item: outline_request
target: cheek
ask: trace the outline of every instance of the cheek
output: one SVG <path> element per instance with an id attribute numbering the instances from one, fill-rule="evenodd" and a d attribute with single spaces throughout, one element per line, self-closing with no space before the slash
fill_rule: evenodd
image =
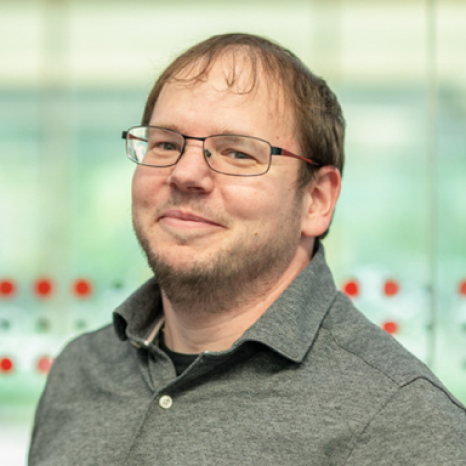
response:
<path id="1" fill-rule="evenodd" d="M 145 178 L 143 170 L 140 169 L 144 167 L 142 167 L 138 165 L 135 170 L 132 179 L 132 194 L 133 198 L 139 194 L 139 193 L 142 189 L 145 183 L 144 182 L 144 178 Z"/>
<path id="2" fill-rule="evenodd" d="M 160 189 L 160 182 L 159 177 L 148 171 L 148 167 L 137 166 L 133 176 L 131 189 L 132 195 L 132 202 L 133 208 L 139 208 L 145 206 L 149 206 L 155 202 L 156 202 L 156 196 Z"/>
<path id="3" fill-rule="evenodd" d="M 252 185 L 242 186 L 236 186 L 232 189 L 224 190 L 223 201 L 224 207 L 226 212 L 236 218 L 251 222 L 261 224 L 273 222 L 280 214 L 281 200 L 282 196 L 277 188 L 274 188 L 263 182 L 257 182 Z"/>
<path id="4" fill-rule="evenodd" d="M 133 178 L 132 189 L 132 207 L 133 213 L 140 211 L 147 203 L 149 196 L 145 192 L 144 185 L 135 178 Z"/>

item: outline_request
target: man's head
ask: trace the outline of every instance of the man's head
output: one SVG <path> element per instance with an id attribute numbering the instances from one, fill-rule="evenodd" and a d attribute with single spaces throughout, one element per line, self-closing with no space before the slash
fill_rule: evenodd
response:
<path id="1" fill-rule="evenodd" d="M 195 47 L 174 61 L 162 75 L 149 96 L 142 124 L 168 129 L 186 136 L 182 154 L 176 163 L 166 167 L 138 166 L 133 179 L 133 219 L 136 232 L 163 289 L 171 300 L 185 306 L 208 300 L 212 309 L 221 310 L 258 293 L 258 288 L 269 289 L 287 275 L 292 278 L 309 262 L 314 238 L 326 233 L 340 188 L 340 171 L 343 155 L 337 149 L 343 140 L 343 122 L 335 98 L 322 81 L 310 74 L 293 55 L 263 39 L 242 35 L 213 38 Z M 231 134 L 259 138 L 290 153 L 310 156 L 322 165 L 312 176 L 303 175 L 302 161 L 292 157 L 272 155 L 269 170 L 261 176 L 231 176 L 213 170 L 203 139 L 220 134 Z M 311 150 L 303 150 L 306 138 L 300 134 L 301 117 L 296 106 L 304 107 L 290 90 L 298 89 L 301 95 L 312 93 L 318 95 L 317 102 L 309 103 L 310 126 L 322 122 L 318 132 L 320 143 L 313 141 Z M 148 141 L 147 160 L 173 160 L 172 154 L 183 147 L 170 137 Z M 226 147 L 220 156 L 243 166 L 252 157 L 236 147 Z M 315 84 L 305 89 L 298 78 L 300 66 Z M 286 71 L 285 59 L 277 60 L 281 52 L 295 68 L 295 77 Z M 316 147 L 324 147 L 326 156 L 313 153 Z M 256 43 L 262 44 L 261 48 L 253 47 Z M 335 121 L 331 129 L 329 121 Z"/>
<path id="2" fill-rule="evenodd" d="M 321 166 L 330 165 L 336 167 L 342 174 L 344 163 L 344 140 L 345 124 L 340 105 L 336 97 L 324 80 L 315 75 L 290 51 L 277 44 L 259 36 L 247 34 L 225 34 L 212 37 L 194 46 L 176 58 L 164 71 L 154 85 L 147 99 L 142 121 L 143 126 L 149 124 L 155 105 L 164 86 L 170 81 L 189 82 L 205 79 L 214 63 L 229 53 L 242 62 L 242 68 L 250 72 L 244 92 L 251 91 L 265 79 L 268 85 L 273 84 L 278 85 L 291 109 L 295 134 L 301 149 L 300 154 L 304 157 L 317 161 Z M 310 180 L 315 168 L 311 165 L 303 163 L 301 167 L 299 186 L 304 186 Z M 234 88 L 238 80 L 245 77 L 241 74 L 233 73 L 229 77 L 228 85 Z"/>

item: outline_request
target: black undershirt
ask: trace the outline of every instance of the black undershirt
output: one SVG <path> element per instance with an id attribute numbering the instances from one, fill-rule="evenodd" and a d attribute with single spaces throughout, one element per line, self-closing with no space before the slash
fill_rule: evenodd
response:
<path id="1" fill-rule="evenodd" d="M 177 377 L 184 372 L 194 361 L 198 356 L 197 354 L 188 354 L 175 352 L 171 350 L 166 346 L 164 338 L 163 329 L 159 335 L 159 345 L 160 349 L 166 353 L 172 361 L 175 367 Z"/>

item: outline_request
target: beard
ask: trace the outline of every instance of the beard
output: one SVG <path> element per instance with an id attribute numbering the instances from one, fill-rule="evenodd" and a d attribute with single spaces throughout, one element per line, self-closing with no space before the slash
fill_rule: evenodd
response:
<path id="1" fill-rule="evenodd" d="M 292 208 L 276 222 L 276 230 L 259 232 L 256 236 L 253 232 L 232 244 L 228 244 L 216 251 L 216 256 L 201 260 L 193 260 L 188 266 L 176 267 L 163 257 L 160 251 L 155 250 L 151 246 L 149 237 L 145 234 L 137 216 L 133 214 L 133 226 L 139 242 L 162 290 L 169 300 L 174 309 L 187 312 L 212 313 L 224 312 L 246 304 L 250 301 L 256 300 L 267 293 L 285 271 L 295 255 L 301 236 L 300 223 L 301 219 L 300 214 L 303 195 L 301 190 L 297 189 Z M 170 206 L 189 204 L 178 200 L 171 200 Z"/>

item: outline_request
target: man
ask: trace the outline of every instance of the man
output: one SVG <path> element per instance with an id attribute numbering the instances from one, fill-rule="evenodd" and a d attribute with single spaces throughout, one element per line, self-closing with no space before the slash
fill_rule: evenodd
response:
<path id="1" fill-rule="evenodd" d="M 73 465 L 391 465 L 466 465 L 466 410 L 424 366 L 386 334 L 368 322 L 335 287 L 319 240 L 328 230 L 340 189 L 343 160 L 343 119 L 338 102 L 323 80 L 316 77 L 291 53 L 265 39 L 251 35 L 235 34 L 214 37 L 183 53 L 164 71 L 149 95 L 142 124 L 124 133 L 129 157 L 138 163 L 133 180 L 133 225 L 156 277 L 145 284 L 114 312 L 114 324 L 73 341 L 56 360 L 37 411 L 30 453 L 30 466 Z"/>

